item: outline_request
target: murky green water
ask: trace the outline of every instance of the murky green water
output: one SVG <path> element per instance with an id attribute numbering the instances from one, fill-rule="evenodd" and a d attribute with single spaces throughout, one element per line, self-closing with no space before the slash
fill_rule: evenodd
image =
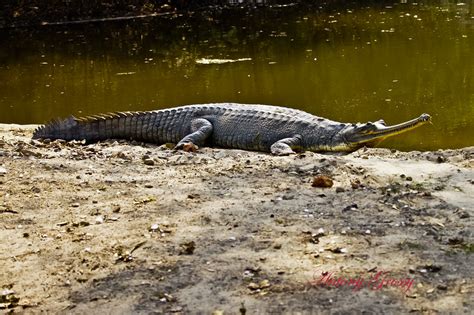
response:
<path id="1" fill-rule="evenodd" d="M 0 31 L 0 123 L 42 123 L 56 116 L 83 115 L 109 111 L 155 109 L 185 104 L 215 102 L 236 102 L 284 105 L 302 109 L 317 115 L 340 121 L 351 122 L 384 119 L 388 123 L 397 123 L 427 112 L 433 116 L 433 124 L 386 141 L 381 145 L 406 150 L 421 150 L 462 147 L 474 144 L 474 16 L 472 1 L 462 5 L 452 1 L 430 1 L 423 3 L 392 3 L 385 1 L 383 5 L 367 7 L 304 9 L 298 7 L 256 11 L 250 14 L 239 11 L 189 18 L 159 18 L 121 23 L 109 23 L 35 29 Z M 238 62 L 218 64 L 201 64 L 195 61 L 202 59 L 246 59 Z"/>

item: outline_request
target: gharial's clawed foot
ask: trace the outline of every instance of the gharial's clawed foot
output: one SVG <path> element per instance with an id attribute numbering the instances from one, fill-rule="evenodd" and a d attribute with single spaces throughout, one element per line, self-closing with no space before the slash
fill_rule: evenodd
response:
<path id="1" fill-rule="evenodd" d="M 298 134 L 297 134 L 292 137 L 281 139 L 272 144 L 270 148 L 271 153 L 275 155 L 281 156 L 294 154 L 297 153 L 293 150 L 295 149 L 299 150 L 301 148 L 302 136 Z"/>
<path id="2" fill-rule="evenodd" d="M 278 143 L 271 146 L 271 152 L 273 155 L 282 156 L 287 156 L 292 154 L 296 154 L 296 152 L 292 150 L 289 146 L 285 145 L 282 145 Z"/>
<path id="3" fill-rule="evenodd" d="M 174 150 L 182 150 L 186 152 L 196 152 L 199 148 L 198 146 L 191 142 L 181 142 L 183 143 L 179 143 L 175 146 Z"/>

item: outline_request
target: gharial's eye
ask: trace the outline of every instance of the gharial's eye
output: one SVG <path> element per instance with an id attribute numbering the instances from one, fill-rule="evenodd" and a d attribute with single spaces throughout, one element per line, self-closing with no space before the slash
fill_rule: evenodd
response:
<path id="1" fill-rule="evenodd" d="M 370 122 L 369 122 L 365 124 L 364 124 L 357 128 L 358 130 L 358 132 L 365 133 L 371 132 L 376 130 L 376 127 L 374 123 Z"/>

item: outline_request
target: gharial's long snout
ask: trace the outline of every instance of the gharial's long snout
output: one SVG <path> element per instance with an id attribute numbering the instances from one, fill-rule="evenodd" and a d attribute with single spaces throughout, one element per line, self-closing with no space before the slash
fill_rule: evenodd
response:
<path id="1" fill-rule="evenodd" d="M 349 145 L 354 146 L 374 146 L 384 139 L 413 129 L 423 125 L 431 121 L 431 115 L 424 113 L 417 118 L 398 124 L 390 126 L 386 126 L 383 120 L 378 121 L 374 123 L 370 122 L 363 124 L 358 124 L 349 129 L 344 132 L 344 136 Z"/>

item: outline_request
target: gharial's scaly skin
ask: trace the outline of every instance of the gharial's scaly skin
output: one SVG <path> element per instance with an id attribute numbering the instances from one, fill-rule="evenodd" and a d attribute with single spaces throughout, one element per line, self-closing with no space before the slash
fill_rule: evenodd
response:
<path id="1" fill-rule="evenodd" d="M 94 142 L 107 139 L 129 139 L 160 144 L 167 143 L 178 143 L 176 148 L 182 148 L 188 145 L 202 145 L 271 152 L 280 155 L 289 154 L 296 150 L 325 151 L 352 151 L 362 146 L 369 146 L 394 133 L 399 133 L 416 127 L 430 120 L 429 115 L 424 114 L 418 118 L 403 124 L 397 125 L 394 131 L 384 132 L 390 128 L 381 121 L 375 123 L 359 124 L 341 123 L 318 117 L 296 109 L 265 105 L 249 105 L 229 103 L 213 104 L 192 105 L 154 111 L 138 112 L 122 112 L 77 118 L 71 117 L 64 120 L 56 120 L 35 130 L 33 139 L 41 139 L 87 140 L 85 142 Z M 364 136 L 361 143 L 355 143 L 349 139 L 355 135 Z M 370 137 L 371 132 L 378 135 Z"/>

